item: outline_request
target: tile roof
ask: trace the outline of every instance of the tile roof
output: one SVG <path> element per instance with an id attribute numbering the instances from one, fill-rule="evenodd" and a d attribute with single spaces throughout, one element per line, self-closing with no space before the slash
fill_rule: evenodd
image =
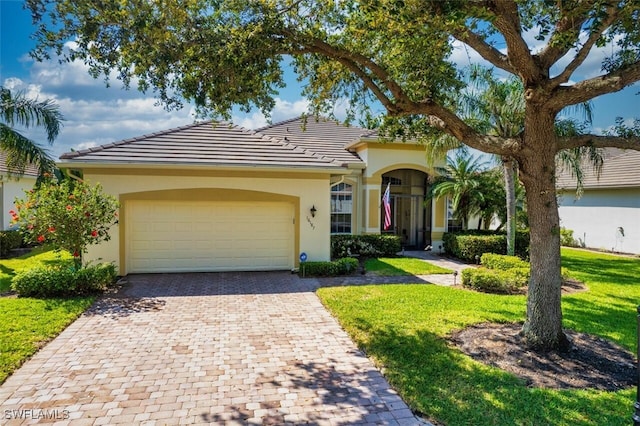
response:
<path id="1" fill-rule="evenodd" d="M 640 151 L 630 150 L 625 150 L 614 148 L 606 148 L 603 153 L 604 161 L 601 174 L 599 179 L 591 166 L 588 164 L 583 165 L 583 184 L 585 189 L 640 187 Z M 576 179 L 571 174 L 570 170 L 560 170 L 559 168 L 556 180 L 556 184 L 557 188 L 571 190 L 576 188 Z"/>
<path id="2" fill-rule="evenodd" d="M 340 163 L 353 164 L 364 163 L 356 153 L 346 150 L 347 145 L 363 138 L 368 137 L 373 134 L 372 130 L 356 127 L 346 126 L 335 121 L 322 118 L 317 119 L 313 117 L 299 117 L 258 129 L 257 131 L 270 136 L 277 137 L 316 154 L 326 156 L 334 159 Z"/>
<path id="3" fill-rule="evenodd" d="M 83 150 L 63 154 L 60 159 L 69 162 L 125 164 L 131 163 L 142 164 L 165 164 L 246 166 L 328 168 L 341 168 L 341 163 L 319 153 L 312 152 L 281 139 L 269 136 L 230 124 L 207 121 L 155 133 Z"/>
<path id="4" fill-rule="evenodd" d="M 5 151 L 0 150 L 0 176 L 10 175 L 17 176 L 15 172 L 10 171 L 7 166 L 7 155 Z M 38 167 L 32 164 L 27 164 L 24 171 L 24 176 L 37 177 L 39 173 Z"/>

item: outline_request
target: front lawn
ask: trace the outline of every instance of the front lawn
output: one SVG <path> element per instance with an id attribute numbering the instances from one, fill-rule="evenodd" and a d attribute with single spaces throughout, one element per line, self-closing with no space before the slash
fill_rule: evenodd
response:
<path id="1" fill-rule="evenodd" d="M 72 322 L 92 304 L 94 297 L 80 297 L 68 299 L 42 299 L 5 297 L 0 299 L 0 383 L 43 345 L 56 336 L 68 325 Z"/>
<path id="2" fill-rule="evenodd" d="M 355 341 L 382 369 L 394 388 L 398 390 L 410 407 L 436 422 L 453 425 L 628 425 L 633 411 L 635 388 L 617 392 L 589 390 L 555 390 L 528 388 L 523 381 L 512 375 L 476 362 L 449 344 L 446 339 L 453 331 L 481 322 L 516 322 L 525 319 L 526 296 L 514 295 L 506 296 L 478 293 L 461 289 L 422 284 L 418 285 L 385 285 L 324 288 L 318 290 L 319 296 Z M 563 249 L 563 264 L 574 277 L 585 282 L 590 291 L 563 296 L 564 327 L 605 336 L 635 353 L 636 335 L 636 307 L 640 299 L 640 286 L 636 279 L 640 274 L 640 260 L 567 249 Z"/>
<path id="3" fill-rule="evenodd" d="M 80 297 L 65 299 L 50 298 L 42 299 L 7 297 L 0 297 L 0 383 L 4 382 L 7 377 L 27 359 L 31 356 L 44 344 L 56 336 L 92 304 L 94 297 Z M 66 253 L 50 252 L 36 252 L 17 258 L 0 260 L 0 293 L 10 289 L 11 278 L 19 271 L 41 264 L 63 262 L 69 261 L 72 257 Z"/>
<path id="4" fill-rule="evenodd" d="M 372 272 L 378 275 L 385 276 L 418 275 L 441 274 L 446 274 L 453 273 L 453 270 L 446 269 L 416 258 L 372 258 L 365 261 L 365 268 L 367 272 Z"/>
<path id="5" fill-rule="evenodd" d="M 4 259 L 0 260 L 0 293 L 9 291 L 11 287 L 11 281 L 14 275 L 21 271 L 26 270 L 44 264 L 64 262 L 70 262 L 73 258 L 68 252 L 60 251 L 43 251 L 39 248 L 30 253 L 22 256 L 10 259 Z"/>

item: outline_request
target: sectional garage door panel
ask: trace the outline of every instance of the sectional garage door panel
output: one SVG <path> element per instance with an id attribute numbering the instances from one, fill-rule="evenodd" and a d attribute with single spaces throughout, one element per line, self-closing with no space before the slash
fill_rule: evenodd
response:
<path id="1" fill-rule="evenodd" d="M 276 270 L 291 269 L 293 265 L 294 240 L 293 207 L 290 203 L 272 202 L 129 201 L 127 205 L 127 249 L 128 271 L 133 272 L 163 272 L 257 270 Z"/>

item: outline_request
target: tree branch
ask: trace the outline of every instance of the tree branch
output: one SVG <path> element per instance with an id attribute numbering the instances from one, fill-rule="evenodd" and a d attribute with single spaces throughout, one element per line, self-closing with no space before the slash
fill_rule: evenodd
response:
<path id="1" fill-rule="evenodd" d="M 617 9 L 611 8 L 608 13 L 607 19 L 601 23 L 599 28 L 591 33 L 574 58 L 560 74 L 552 79 L 551 80 L 551 89 L 555 88 L 562 84 L 566 83 L 570 78 L 573 73 L 586 59 L 594 45 L 608 27 L 614 22 L 617 17 Z M 549 66 L 557 61 L 561 56 L 554 59 L 551 53 L 549 53 L 550 58 L 542 61 L 550 60 L 554 61 L 549 63 Z M 566 53 L 569 49 L 563 49 L 562 56 Z"/>
<path id="2" fill-rule="evenodd" d="M 497 67 L 502 69 L 512 74 L 516 74 L 516 70 L 511 65 L 508 60 L 508 57 L 487 43 L 485 41 L 482 37 L 466 28 L 458 31 L 453 31 L 452 34 L 456 39 L 466 44 L 472 48 L 486 60 Z"/>
<path id="3" fill-rule="evenodd" d="M 573 4 L 573 8 L 569 12 L 570 16 L 567 15 L 566 10 L 561 11 L 562 16 L 557 22 L 553 33 L 544 49 L 538 55 L 540 64 L 545 68 L 549 68 L 558 60 L 564 56 L 579 39 L 581 27 L 588 18 L 588 13 L 591 3 L 586 1 L 577 5 Z M 573 32 L 572 43 L 560 42 L 561 38 Z M 563 4 L 559 1 L 561 8 Z"/>
<path id="4" fill-rule="evenodd" d="M 640 62 L 636 62 L 626 67 L 621 68 L 608 74 L 582 81 L 572 86 L 561 86 L 556 89 L 551 97 L 546 103 L 546 105 L 557 111 L 567 106 L 586 102 L 596 97 L 604 94 L 616 92 L 635 82 L 640 80 Z"/>
<path id="5" fill-rule="evenodd" d="M 592 146 L 598 148 L 603 148 L 610 147 L 624 149 L 628 149 L 640 151 L 640 137 L 625 138 L 617 136 L 603 136 L 590 134 L 564 138 L 560 138 L 558 144 L 559 150 L 576 148 L 582 146 Z"/>
<path id="6" fill-rule="evenodd" d="M 530 83 L 538 80 L 542 74 L 531 53 L 527 44 L 522 37 L 520 21 L 516 2 L 496 1 L 494 10 L 496 17 L 494 25 L 502 34 L 507 45 L 509 62 L 512 67 L 516 70 L 526 87 Z"/>

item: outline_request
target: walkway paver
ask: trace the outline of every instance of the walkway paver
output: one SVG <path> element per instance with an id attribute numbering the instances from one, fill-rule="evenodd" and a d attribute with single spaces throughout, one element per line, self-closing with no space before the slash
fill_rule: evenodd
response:
<path id="1" fill-rule="evenodd" d="M 359 351 L 313 293 L 319 282 L 286 273 L 220 273 L 216 274 L 170 274 L 134 275 L 119 293 L 102 299 L 19 369 L 0 388 L 0 424 L 53 423 L 57 425 L 176 424 L 227 424 L 400 425 L 429 424 L 416 418 L 371 362 Z"/>

